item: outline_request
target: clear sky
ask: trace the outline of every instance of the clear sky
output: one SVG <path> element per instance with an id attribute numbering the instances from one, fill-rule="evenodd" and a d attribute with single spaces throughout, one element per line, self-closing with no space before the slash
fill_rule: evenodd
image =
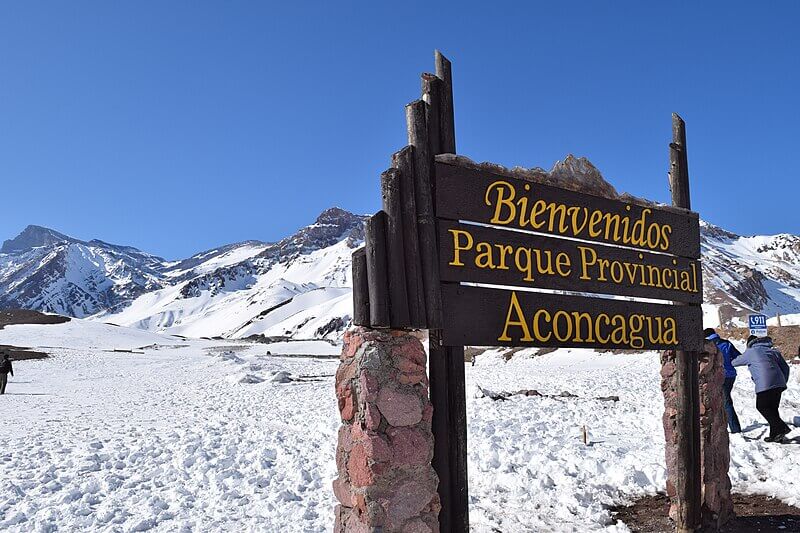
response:
<path id="1" fill-rule="evenodd" d="M 48 226 L 76 237 L 131 245 L 173 259 L 225 243 L 248 239 L 276 240 L 311 222 L 321 210 L 334 205 L 365 214 L 379 209 L 379 173 L 388 166 L 391 153 L 405 145 L 404 105 L 419 96 L 419 73 L 433 69 L 433 50 L 438 47 L 453 61 L 458 152 L 478 160 L 547 168 L 569 153 L 588 157 L 619 190 L 666 202 L 670 112 L 677 111 L 686 119 L 693 206 L 705 219 L 741 234 L 800 232 L 798 148 L 800 144 L 800 2 L 781 2 L 428 2 L 41 2 L 20 0 L 0 3 L 0 239 L 11 238 L 30 223 Z"/>

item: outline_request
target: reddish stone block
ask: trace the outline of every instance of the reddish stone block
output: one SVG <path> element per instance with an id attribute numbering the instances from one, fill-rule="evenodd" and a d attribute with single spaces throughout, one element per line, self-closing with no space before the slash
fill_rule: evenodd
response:
<path id="1" fill-rule="evenodd" d="M 666 379 L 674 375 L 676 368 L 674 362 L 669 362 L 662 365 L 661 371 L 661 375 L 662 379 Z"/>
<path id="2" fill-rule="evenodd" d="M 373 475 L 368 463 L 368 456 L 362 443 L 356 443 L 350 453 L 347 465 L 347 469 L 352 485 L 356 487 L 363 487 L 371 484 L 374 480 Z"/>
<path id="3" fill-rule="evenodd" d="M 427 426 L 430 427 L 429 425 L 431 424 L 432 420 L 433 411 L 433 407 L 431 404 L 427 404 L 423 410 L 422 417 L 422 421 L 424 421 Z"/>
<path id="4" fill-rule="evenodd" d="M 357 365 L 354 361 L 347 364 L 340 364 L 337 370 L 335 378 L 336 391 L 337 397 L 341 398 L 344 394 L 344 390 L 350 387 L 351 381 L 355 376 Z"/>
<path id="5" fill-rule="evenodd" d="M 338 501 L 344 506 L 349 507 L 353 507 L 355 503 L 350 485 L 340 479 L 333 480 L 333 488 L 334 494 Z"/>
<path id="6" fill-rule="evenodd" d="M 422 431 L 412 428 L 390 428 L 387 433 L 390 439 L 394 465 L 403 466 L 419 466 L 430 462 L 432 454 L 432 444 L 427 439 L 425 435 Z"/>
<path id="7" fill-rule="evenodd" d="M 354 357 L 358 350 L 365 340 L 361 330 L 352 330 L 352 329 L 345 332 L 343 339 L 343 349 L 340 357 L 342 360 Z"/>
<path id="8" fill-rule="evenodd" d="M 410 337 L 408 341 L 400 345 L 393 350 L 393 356 L 404 358 L 423 366 L 426 364 L 426 356 L 423 345 L 415 338 Z"/>
<path id="9" fill-rule="evenodd" d="M 339 430 L 338 435 L 337 449 L 341 449 L 347 452 L 349 452 L 352 448 L 353 443 L 351 431 L 351 426 L 347 425 L 342 425 Z"/>
<path id="10" fill-rule="evenodd" d="M 342 420 L 349 421 L 353 419 L 355 412 L 354 403 L 353 398 L 351 393 L 351 389 L 347 388 L 347 394 L 344 398 L 339 401 L 340 409 Z"/>
<path id="11" fill-rule="evenodd" d="M 425 372 L 425 368 L 424 364 L 420 364 L 414 361 L 407 359 L 403 358 L 399 358 L 395 360 L 395 367 L 399 370 L 404 373 L 416 373 Z"/>
<path id="12" fill-rule="evenodd" d="M 373 374 L 366 370 L 362 370 L 359 375 L 359 389 L 362 399 L 369 402 L 375 402 L 380 389 L 378 381 Z"/>
<path id="13" fill-rule="evenodd" d="M 397 427 L 416 425 L 422 418 L 422 408 L 420 399 L 414 392 L 404 392 L 394 388 L 385 388 L 380 391 L 377 402 L 377 406 L 389 425 Z"/>
<path id="14" fill-rule="evenodd" d="M 365 412 L 365 424 L 368 430 L 376 430 L 379 428 L 381 420 L 381 416 L 380 412 L 377 407 L 373 404 L 367 404 Z"/>
<path id="15" fill-rule="evenodd" d="M 418 516 L 424 508 L 431 500 L 436 492 L 435 487 L 431 487 L 416 481 L 408 481 L 396 489 L 389 503 L 387 513 L 387 518 L 392 525 L 401 525 L 410 518 Z"/>
<path id="16" fill-rule="evenodd" d="M 372 431 L 364 433 L 367 437 L 364 443 L 365 450 L 373 461 L 378 462 L 389 462 L 392 458 L 392 451 L 386 440 L 378 434 Z"/>
<path id="17" fill-rule="evenodd" d="M 427 376 L 423 371 L 418 373 L 403 373 L 398 376 L 398 382 L 402 384 L 409 385 L 413 385 L 421 383 L 427 383 Z"/>
<path id="18" fill-rule="evenodd" d="M 357 509 L 359 516 L 367 514 L 367 505 L 364 492 L 358 492 L 354 494 L 353 499 L 355 503 L 355 508 Z"/>

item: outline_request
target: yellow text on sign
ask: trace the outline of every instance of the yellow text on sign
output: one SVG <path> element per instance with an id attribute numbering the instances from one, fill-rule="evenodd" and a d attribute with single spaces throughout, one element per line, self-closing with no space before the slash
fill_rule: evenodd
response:
<path id="1" fill-rule="evenodd" d="M 533 344 L 546 343 L 555 341 L 573 344 L 596 344 L 614 346 L 626 346 L 632 349 L 643 349 L 647 340 L 650 345 L 677 345 L 677 325 L 674 318 L 635 313 L 629 315 L 558 310 L 554 311 L 543 309 L 523 309 L 520 304 L 516 292 L 511 291 L 502 333 L 496 338 L 500 342 L 529 342 Z"/>

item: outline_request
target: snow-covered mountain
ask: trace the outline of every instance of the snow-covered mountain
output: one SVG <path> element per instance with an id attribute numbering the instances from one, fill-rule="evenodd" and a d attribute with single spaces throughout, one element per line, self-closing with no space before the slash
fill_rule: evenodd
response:
<path id="1" fill-rule="evenodd" d="M 105 310 L 119 308 L 139 296 L 164 286 L 162 273 L 165 260 L 130 247 L 113 245 L 97 240 L 85 242 L 39 226 L 28 226 L 18 237 L 5 241 L 0 251 L 0 308 L 25 308 L 77 317 L 85 317 Z"/>
<path id="2" fill-rule="evenodd" d="M 769 236 L 740 236 L 706 222 L 701 222 L 701 245 L 704 287 L 704 299 L 717 314 L 716 320 L 724 324 L 745 325 L 747 313 L 755 311 L 771 316 L 800 313 L 800 236 L 788 234 Z M 707 313 L 707 322 L 715 323 L 715 317 Z"/>
<path id="3" fill-rule="evenodd" d="M 153 331 L 193 337 L 224 337 L 239 338 L 253 336 L 338 339 L 351 320 L 351 252 L 363 243 L 365 217 L 337 208 L 324 210 L 315 223 L 278 242 L 246 241 L 203 252 L 183 260 L 170 262 L 130 247 L 118 246 L 95 240 L 84 242 L 46 228 L 30 226 L 14 239 L 6 241 L 0 250 L 0 308 L 24 308 L 93 319 Z M 758 311 L 770 316 L 792 314 L 800 316 L 800 236 L 788 235 L 742 237 L 703 221 L 701 229 L 705 302 L 704 308 L 706 325 L 731 324 L 740 325 L 748 313 Z M 563 186 L 576 186 L 609 196 L 620 196 L 587 159 L 568 157 L 548 172 L 541 169 L 512 169 L 524 177 L 545 178 Z"/>
<path id="4" fill-rule="evenodd" d="M 83 242 L 46 228 L 30 225 L 16 238 L 5 242 L 0 253 L 0 308 L 27 308 L 79 317 L 84 317 L 147 330 L 194 337 L 246 337 L 251 335 L 282 336 L 297 338 L 337 338 L 351 319 L 351 296 L 350 255 L 363 241 L 364 217 L 333 207 L 323 212 L 313 224 L 276 243 L 249 241 L 203 252 L 184 260 L 170 262 L 129 247 L 117 246 L 98 241 Z"/>

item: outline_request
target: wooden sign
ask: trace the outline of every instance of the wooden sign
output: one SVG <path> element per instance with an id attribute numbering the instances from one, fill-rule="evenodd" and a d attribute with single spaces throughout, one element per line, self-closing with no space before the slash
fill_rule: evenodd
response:
<path id="1" fill-rule="evenodd" d="M 436 216 L 443 219 L 469 221 L 615 245 L 691 258 L 700 258 L 699 218 L 696 213 L 681 209 L 649 207 L 600 197 L 551 186 L 441 162 L 435 162 Z"/>
<path id="2" fill-rule="evenodd" d="M 444 284 L 442 288 L 443 307 L 448 311 L 444 314 L 443 343 L 447 346 L 540 346 L 646 350 L 663 349 L 701 350 L 702 346 L 702 312 L 700 306 L 681 306 L 511 290 Z"/>

